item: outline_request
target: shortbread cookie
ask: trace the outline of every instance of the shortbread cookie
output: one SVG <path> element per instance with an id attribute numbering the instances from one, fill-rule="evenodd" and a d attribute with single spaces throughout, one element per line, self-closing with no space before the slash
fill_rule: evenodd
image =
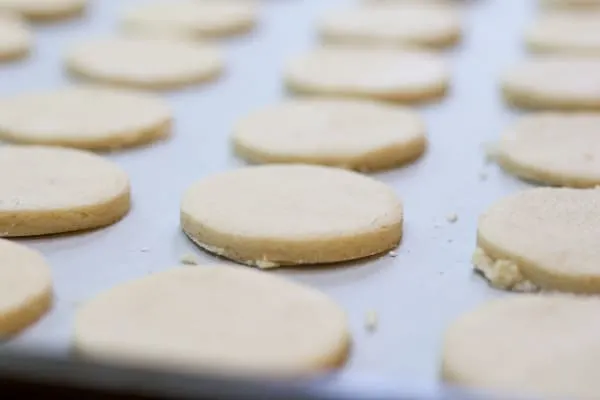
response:
<path id="1" fill-rule="evenodd" d="M 54 147 L 32 146 L 5 146 L 0 148 L 0 171 L 4 171 L 0 176 L 0 236 L 31 236 L 83 230 L 109 225 L 121 219 L 129 209 L 129 183 L 127 175 L 116 165 L 96 155 L 78 150 Z"/>
<path id="2" fill-rule="evenodd" d="M 284 265 L 330 263 L 361 258 L 387 251 L 397 246 L 402 236 L 402 204 L 390 187 L 375 180 L 350 171 L 328 167 L 301 165 L 271 165 L 244 168 L 211 176 L 191 186 L 184 195 L 181 207 L 181 222 L 184 232 L 201 248 L 239 262 L 264 268 L 272 268 Z"/>
<path id="3" fill-rule="evenodd" d="M 536 52 L 555 52 L 579 54 L 586 55 L 600 55 L 600 11 L 564 11 L 543 13 L 539 18 L 526 32 L 526 40 L 529 50 Z"/>
<path id="4" fill-rule="evenodd" d="M 597 242 L 600 234 L 600 189 L 589 189 L 537 188 L 527 190 L 499 201 L 479 218 L 477 241 L 478 248 L 473 258 L 474 267 L 490 281 L 491 285 L 503 289 L 519 291 L 533 291 L 538 289 L 580 293 L 600 293 L 600 247 Z"/>
<path id="5" fill-rule="evenodd" d="M 16 12 L 32 20 L 54 20 L 72 17 L 81 14 L 85 9 L 87 4 L 87 0 L 0 0 L 0 10 L 6 10 Z"/>
<path id="6" fill-rule="evenodd" d="M 375 99 L 397 101 L 420 101 L 441 97 L 446 91 L 449 84 L 449 71 L 441 56 L 424 52 L 390 49 L 360 49 L 342 46 L 336 47 L 320 48 L 291 61 L 286 69 L 286 80 L 289 88 L 300 93 L 321 95 L 366 97 Z"/>
<path id="7" fill-rule="evenodd" d="M 527 60 L 509 70 L 503 77 L 502 84 L 505 97 L 511 103 L 517 106 L 529 108 L 564 109 L 600 109 L 600 58 L 568 56 L 544 56 Z"/>
<path id="8" fill-rule="evenodd" d="M 121 90 L 87 86 L 82 86 L 30 94 L 23 94 L 0 100 L 0 139 L 29 144 L 43 144 L 103 150 L 135 146 L 148 143 L 169 135 L 171 123 L 171 113 L 166 103 L 159 98 L 152 95 Z"/>
<path id="9" fill-rule="evenodd" d="M 426 145 L 424 121 L 412 110 L 367 101 L 349 100 L 291 100 L 256 112 L 243 119 L 235 126 L 233 140 L 236 152 L 242 157 L 252 162 L 261 163 L 299 163 L 328 165 L 364 171 L 379 170 L 398 166 L 416 159 L 424 152 Z"/>
<path id="10" fill-rule="evenodd" d="M 213 46 L 191 42 L 152 38 L 114 38 L 87 42 L 75 47 L 68 55 L 66 60 L 68 69 L 75 74 L 94 80 L 123 85 L 149 89 L 170 89 L 215 79 L 220 73 L 223 67 L 220 54 Z"/>
<path id="11" fill-rule="evenodd" d="M 461 21 L 455 8 L 431 3 L 401 2 L 399 3 L 386 3 L 379 5 L 356 7 L 351 9 L 333 12 L 323 18 L 320 25 L 320 32 L 323 39 L 328 42 L 364 45 L 415 45 L 440 48 L 455 44 L 461 36 Z"/>
<path id="12" fill-rule="evenodd" d="M 126 12 L 123 18 L 123 27 L 128 32 L 152 35 L 178 36 L 192 38 L 214 37 L 227 36 L 247 32 L 255 26 L 257 18 L 257 9 L 254 2 L 247 0 L 185 0 L 176 2 L 161 0 L 163 1 L 141 5 Z"/>
<path id="13" fill-rule="evenodd" d="M 539 0 L 540 6 L 548 8 L 600 8 L 600 0 Z"/>
<path id="14" fill-rule="evenodd" d="M 29 29 L 17 14 L 0 11 L 0 61 L 12 60 L 15 59 L 22 58 L 28 54 L 32 46 L 32 36 Z"/>
<path id="15" fill-rule="evenodd" d="M 181 267 L 158 273 L 118 286 L 99 295 L 80 308 L 75 321 L 74 348 L 78 355 L 112 362 L 174 369 L 194 372 L 205 371 L 272 376 L 309 374 L 338 367 L 345 361 L 351 341 L 345 313 L 329 298 L 316 290 L 268 274 L 239 267 L 213 265 L 207 266 Z"/>
<path id="16" fill-rule="evenodd" d="M 524 179 L 558 186 L 583 187 L 592 187 L 600 185 L 600 142 L 597 137 L 600 130 L 600 115 L 594 114 L 580 114 L 542 113 L 523 117 L 503 135 L 495 147 L 493 156 L 499 165 L 506 170 Z"/>
<path id="17" fill-rule="evenodd" d="M 600 367 L 600 348 L 597 341 L 600 331 L 600 300 L 594 297 L 581 297 L 555 294 L 551 295 L 524 295 L 491 301 L 462 316 L 449 327 L 444 336 L 442 355 L 442 376 L 445 381 L 458 386 L 489 391 L 499 396 L 495 398 L 596 399 L 600 390 L 597 372 Z"/>
<path id="18" fill-rule="evenodd" d="M 18 332 L 32 324 L 48 311 L 52 303 L 52 282 L 50 269 L 43 258 L 39 253 L 24 246 L 0 238 L 0 340 L 8 337 Z"/>

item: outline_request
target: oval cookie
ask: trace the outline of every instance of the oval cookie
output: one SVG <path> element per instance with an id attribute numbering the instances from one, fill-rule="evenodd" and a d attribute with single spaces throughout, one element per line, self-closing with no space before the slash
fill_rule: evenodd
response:
<path id="1" fill-rule="evenodd" d="M 567 53 L 587 55 L 600 55 L 600 12 L 580 11 L 572 11 L 570 12 L 563 11 L 559 12 L 549 12 L 542 14 L 539 18 L 526 32 L 526 40 L 529 50 L 536 52 L 546 52 Z"/>
<path id="2" fill-rule="evenodd" d="M 30 51 L 33 39 L 29 29 L 27 26 L 16 14 L 0 11 L 0 61 L 5 61 L 17 59 L 25 57 Z"/>

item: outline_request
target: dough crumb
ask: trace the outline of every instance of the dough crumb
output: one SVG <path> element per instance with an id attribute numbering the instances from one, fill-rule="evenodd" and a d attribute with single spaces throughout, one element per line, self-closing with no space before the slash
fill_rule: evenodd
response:
<path id="1" fill-rule="evenodd" d="M 446 218 L 449 223 L 453 223 L 457 222 L 458 218 L 458 215 L 455 213 L 451 213 L 453 214 L 449 214 Z"/>
<path id="2" fill-rule="evenodd" d="M 186 253 L 180 258 L 180 262 L 185 265 L 196 265 L 199 263 L 198 262 L 194 255 L 190 253 Z"/>
<path id="3" fill-rule="evenodd" d="M 398 253 L 395 251 L 391 251 L 387 254 L 389 254 L 389 256 L 394 258 L 397 257 Z"/>
<path id="4" fill-rule="evenodd" d="M 539 291 L 539 287 L 524 277 L 518 265 L 510 260 L 494 260 L 486 254 L 484 250 L 478 247 L 473 254 L 472 260 L 475 270 L 480 271 L 488 281 L 492 287 L 520 292 L 534 292 Z"/>
<path id="5" fill-rule="evenodd" d="M 374 332 L 378 327 L 378 315 L 376 311 L 372 310 L 371 310 L 366 313 L 365 320 L 365 326 L 366 330 L 370 332 Z"/>

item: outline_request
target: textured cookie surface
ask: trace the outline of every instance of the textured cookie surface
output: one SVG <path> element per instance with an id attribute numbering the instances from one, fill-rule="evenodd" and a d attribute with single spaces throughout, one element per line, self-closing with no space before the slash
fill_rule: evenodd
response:
<path id="1" fill-rule="evenodd" d="M 537 188 L 524 191 L 500 200 L 481 216 L 478 225 L 478 246 L 492 261 L 507 261 L 504 267 L 517 269 L 523 280 L 527 280 L 537 287 L 546 290 L 582 293 L 600 293 L 600 248 L 597 244 L 597 239 L 600 234 L 600 189 Z"/>
<path id="2" fill-rule="evenodd" d="M 0 340 L 19 332 L 36 321 L 51 307 L 52 299 L 52 282 L 50 269 L 41 255 L 35 251 L 23 246 L 0 238 Z"/>
<path id="3" fill-rule="evenodd" d="M 17 59 L 26 56 L 29 52 L 32 45 L 32 36 L 29 29 L 17 14 L 0 11 L 0 61 Z"/>
<path id="4" fill-rule="evenodd" d="M 440 56 L 431 53 L 391 49 L 358 49 L 344 46 L 321 48 L 294 59 L 287 65 L 286 80 L 289 88 L 300 93 L 320 95 L 365 97 L 382 100 L 399 101 L 418 101 L 438 98 L 446 92 L 449 82 L 449 73 L 446 65 Z"/>
<path id="5" fill-rule="evenodd" d="M 400 107 L 394 107 L 367 101 L 349 100 L 291 100 L 254 112 L 237 123 L 234 130 L 233 141 L 237 154 L 252 162 L 265 163 L 300 163 L 328 165 L 364 171 L 389 168 L 414 160 L 422 154 L 426 145 L 424 121 L 413 111 Z"/>
<path id="6" fill-rule="evenodd" d="M 234 260 L 263 268 L 270 268 L 284 265 L 330 263 L 360 258 L 384 252 L 398 245 L 402 234 L 402 205 L 391 188 L 384 184 L 354 172 L 327 167 L 300 165 L 269 165 L 244 168 L 208 177 L 191 186 L 185 193 L 181 207 L 181 225 L 187 235 L 202 248 Z"/>
<path id="7" fill-rule="evenodd" d="M 103 293 L 82 306 L 75 317 L 74 347 L 78 355 L 107 361 L 192 371 L 211 371 L 269 376 L 307 374 L 331 369 L 339 366 L 345 361 L 350 345 L 350 337 L 345 314 L 333 301 L 318 291 L 268 274 L 239 267 L 221 265 L 197 266 L 172 269 L 118 286 Z"/>
<path id="8" fill-rule="evenodd" d="M 30 144 L 44 144 L 93 149 L 113 149 L 145 144 L 166 136 L 170 132 L 171 114 L 168 105 L 156 96 L 129 91 L 88 86 L 81 86 L 36 93 L 22 94 L 0 100 L 0 138 L 11 141 Z"/>
<path id="9" fill-rule="evenodd" d="M 69 70 L 78 75 L 91 79 L 103 82 L 149 89 L 169 89 L 211 80 L 218 76 L 222 69 L 222 60 L 219 52 L 211 46 L 192 42 L 153 38 L 114 38 L 110 39 L 97 40 L 79 44 L 68 53 L 66 62 Z"/>
<path id="10" fill-rule="evenodd" d="M 597 338 L 600 333 L 600 299 L 560 295 L 522 295 L 490 302 L 462 316 L 450 326 L 445 334 L 443 348 L 442 375 L 447 382 L 466 387 L 489 390 L 493 393 L 505 394 L 504 398 L 522 397 L 569 399 L 595 399 L 600 391 L 600 384 L 596 372 L 600 366 L 600 347 Z"/>
<path id="11" fill-rule="evenodd" d="M 29 236 L 67 232 L 95 228 L 111 224 L 122 218 L 129 209 L 129 183 L 127 175 L 117 165 L 96 155 L 78 150 L 54 147 L 32 146 L 5 146 L 0 149 L 0 170 L 9 172 L 0 175 L 0 236 Z"/>

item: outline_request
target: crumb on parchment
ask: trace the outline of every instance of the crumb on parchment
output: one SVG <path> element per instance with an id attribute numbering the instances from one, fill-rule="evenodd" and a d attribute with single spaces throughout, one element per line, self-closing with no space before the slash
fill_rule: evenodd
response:
<path id="1" fill-rule="evenodd" d="M 185 265 L 196 265 L 198 264 L 197 260 L 194 255 L 190 253 L 185 253 L 187 254 L 182 255 L 180 259 L 180 262 Z"/>
<path id="2" fill-rule="evenodd" d="M 449 214 L 446 218 L 449 223 L 454 223 L 458 221 L 458 215 L 455 213 L 451 213 L 453 214 Z"/>

